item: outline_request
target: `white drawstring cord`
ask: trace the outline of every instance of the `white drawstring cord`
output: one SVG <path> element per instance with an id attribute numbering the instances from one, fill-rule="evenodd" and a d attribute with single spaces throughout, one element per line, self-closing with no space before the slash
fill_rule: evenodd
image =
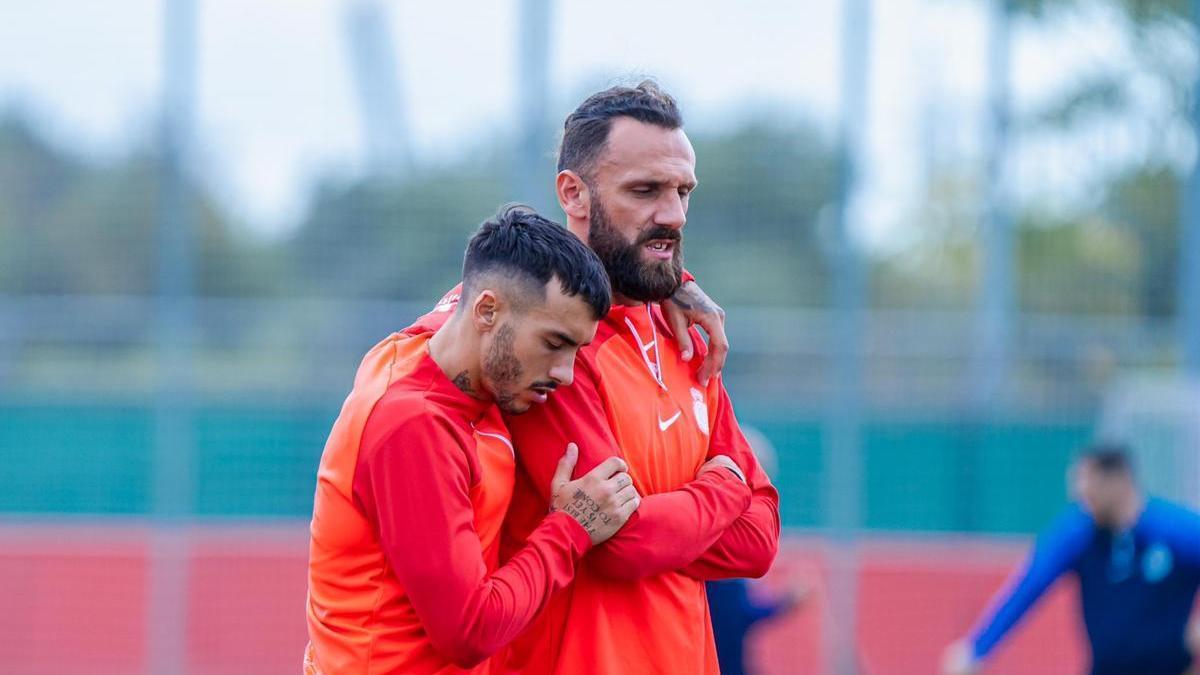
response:
<path id="1" fill-rule="evenodd" d="M 644 363 L 656 381 L 663 390 L 667 389 L 662 377 L 660 350 L 658 346 L 658 337 L 649 303 L 645 306 L 652 331 L 653 341 L 649 344 L 643 343 L 635 326 L 629 317 L 625 317 L 625 321 L 640 348 Z M 655 360 L 653 364 L 646 353 L 652 346 L 655 350 Z"/>

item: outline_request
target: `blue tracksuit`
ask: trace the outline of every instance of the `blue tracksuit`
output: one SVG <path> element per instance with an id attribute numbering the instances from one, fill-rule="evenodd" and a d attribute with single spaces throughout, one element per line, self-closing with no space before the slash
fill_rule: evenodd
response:
<path id="1" fill-rule="evenodd" d="M 777 615 L 784 607 L 777 601 L 757 599 L 750 593 L 750 582 L 745 579 L 738 578 L 707 582 L 706 587 L 721 675 L 743 675 L 747 672 L 744 650 L 746 637 L 752 627 L 759 622 Z"/>
<path id="2" fill-rule="evenodd" d="M 1021 576 L 1008 588 L 972 636 L 975 657 L 985 657 L 1053 582 L 1065 572 L 1074 572 L 1079 580 L 1083 616 L 1092 652 L 1093 675 L 1181 675 L 1192 661 L 1185 645 L 1186 626 L 1200 585 L 1200 515 L 1164 500 L 1150 499 L 1134 527 L 1119 533 L 1100 528 L 1079 505 L 1071 505 L 1039 538 Z"/>

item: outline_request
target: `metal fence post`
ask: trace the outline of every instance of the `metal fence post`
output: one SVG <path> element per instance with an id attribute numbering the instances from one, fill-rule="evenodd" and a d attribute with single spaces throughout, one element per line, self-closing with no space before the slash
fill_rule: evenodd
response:
<path id="1" fill-rule="evenodd" d="M 164 5 L 160 214 L 156 318 L 158 345 L 158 380 L 154 404 L 155 432 L 150 477 L 152 523 L 147 616 L 147 666 L 154 675 L 182 675 L 186 670 L 186 635 L 188 540 L 181 528 L 194 507 L 194 484 L 193 345 L 196 330 L 195 305 L 197 266 L 195 223 L 189 169 L 194 121 L 196 70 L 196 0 L 167 0 Z"/>
<path id="2" fill-rule="evenodd" d="M 551 174 L 546 174 L 544 165 L 550 145 L 547 130 L 550 92 L 549 63 L 552 47 L 551 14 L 553 10 L 551 0 L 519 0 L 518 53 L 517 89 L 520 97 L 515 106 L 518 134 L 513 181 L 514 198 L 534 207 L 544 214 L 557 213 L 555 200 L 550 197 Z"/>
<path id="3" fill-rule="evenodd" d="M 864 408 L 864 350 L 865 274 L 854 234 L 862 141 L 867 115 L 870 0 L 847 0 L 844 4 L 842 34 L 842 108 L 837 216 L 832 262 L 833 339 L 832 390 L 826 424 L 824 503 L 833 540 L 829 592 L 832 624 L 825 650 L 825 672 L 847 675 L 858 671 L 858 655 L 856 641 L 857 613 L 857 570 L 856 537 L 861 524 L 862 480 L 862 444 L 861 431 Z"/>
<path id="4" fill-rule="evenodd" d="M 1192 135 L 1196 154 L 1189 177 L 1182 182 L 1184 188 L 1181 203 L 1180 269 L 1179 302 L 1178 311 L 1183 368 L 1185 373 L 1192 378 L 1200 379 L 1200 74 L 1193 83 L 1190 115 Z M 1192 0 L 1191 9 L 1194 32 L 1200 49 L 1200 0 Z"/>

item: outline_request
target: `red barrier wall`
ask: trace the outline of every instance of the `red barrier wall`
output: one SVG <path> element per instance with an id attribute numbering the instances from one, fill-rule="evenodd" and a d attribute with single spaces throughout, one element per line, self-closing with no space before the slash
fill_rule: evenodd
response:
<path id="1" fill-rule="evenodd" d="M 130 674 L 148 671 L 148 601 L 152 550 L 156 550 L 154 531 L 142 525 L 0 525 L 0 660 L 6 672 Z M 304 641 L 306 530 L 302 523 L 273 526 L 205 526 L 158 534 L 180 558 L 186 606 L 179 613 L 187 628 L 183 648 L 188 673 L 200 675 L 298 673 Z M 936 671 L 942 648 L 964 632 L 1023 556 L 1026 544 L 1019 541 L 998 543 L 972 538 L 870 540 L 857 547 L 857 635 L 860 664 L 866 675 L 928 675 Z M 820 673 L 833 620 L 827 593 L 832 548 L 813 538 L 788 538 L 775 568 L 761 584 L 765 592 L 798 582 L 813 590 L 809 600 L 794 613 L 762 627 L 752 638 L 751 654 L 763 675 Z M 1082 672 L 1084 653 L 1071 582 L 1060 583 L 998 652 L 986 673 L 1029 675 Z"/>

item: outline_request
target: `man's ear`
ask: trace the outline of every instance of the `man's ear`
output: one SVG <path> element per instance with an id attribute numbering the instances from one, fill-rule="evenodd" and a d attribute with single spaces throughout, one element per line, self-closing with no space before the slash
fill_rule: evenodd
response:
<path id="1" fill-rule="evenodd" d="M 500 299 L 492 289 L 485 289 L 477 294 L 470 307 L 470 316 L 472 324 L 479 333 L 485 333 L 490 331 L 495 327 L 501 303 Z"/>
<path id="2" fill-rule="evenodd" d="M 575 172 L 570 169 L 559 172 L 556 178 L 556 192 L 560 206 L 569 217 L 578 220 L 586 220 L 590 214 L 590 203 L 592 196 L 585 181 Z"/>

